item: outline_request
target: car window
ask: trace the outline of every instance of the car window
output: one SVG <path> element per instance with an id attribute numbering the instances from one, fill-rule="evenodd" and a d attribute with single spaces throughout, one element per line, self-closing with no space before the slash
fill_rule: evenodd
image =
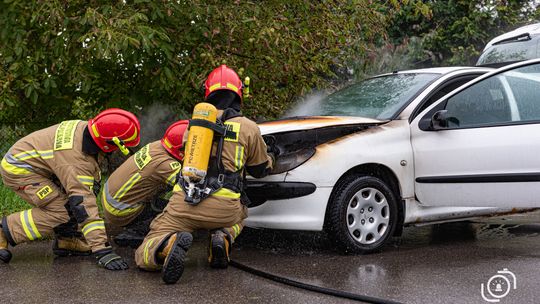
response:
<path id="1" fill-rule="evenodd" d="M 451 80 L 447 83 L 436 89 L 436 91 L 432 92 L 426 100 L 420 104 L 420 105 L 414 112 L 410 119 L 411 122 L 418 114 L 422 112 L 435 102 L 437 101 L 449 93 L 454 90 L 477 77 L 481 75 L 480 73 L 477 74 L 461 76 Z"/>
<path id="2" fill-rule="evenodd" d="M 508 82 L 517 104 L 520 121 L 529 121 L 540 120 L 540 64 L 538 65 L 534 65 L 506 73 L 505 77 Z"/>
<path id="3" fill-rule="evenodd" d="M 498 125 L 508 123 L 540 121 L 540 63 L 508 71 L 483 80 L 453 96 L 447 100 L 446 108 L 450 128 L 461 128 Z"/>
<path id="4" fill-rule="evenodd" d="M 536 58 L 538 57 L 538 44 L 540 41 L 540 36 L 537 36 L 529 40 L 518 40 L 494 45 L 485 50 L 480 57 L 476 65 L 486 65 L 504 62 L 511 62 Z"/>
<path id="5" fill-rule="evenodd" d="M 310 108 L 300 115 L 319 116 L 356 116 L 380 119 L 391 119 L 398 114 L 401 109 L 409 103 L 412 98 L 421 92 L 425 87 L 438 78 L 441 74 L 421 73 L 398 73 L 389 75 L 367 79 L 363 81 L 340 90 L 322 99 L 316 104 L 311 104 Z"/>

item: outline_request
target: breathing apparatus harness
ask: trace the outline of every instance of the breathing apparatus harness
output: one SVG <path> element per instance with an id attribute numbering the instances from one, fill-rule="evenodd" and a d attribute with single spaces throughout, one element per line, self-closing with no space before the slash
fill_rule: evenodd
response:
<path id="1" fill-rule="evenodd" d="M 190 182 L 181 176 L 177 179 L 185 194 L 185 201 L 192 205 L 196 205 L 211 195 L 223 188 L 239 193 L 243 193 L 243 188 L 245 173 L 242 175 L 242 169 L 232 172 L 225 169 L 222 160 L 223 145 L 226 138 L 235 138 L 239 135 L 225 125 L 226 121 L 233 118 L 242 116 L 241 113 L 229 107 L 223 111 L 221 118 L 218 118 L 215 123 L 202 119 L 190 119 L 188 130 L 193 126 L 197 126 L 210 129 L 214 132 L 214 137 L 212 143 L 217 145 L 216 155 L 210 157 L 207 175 L 198 182 Z"/>

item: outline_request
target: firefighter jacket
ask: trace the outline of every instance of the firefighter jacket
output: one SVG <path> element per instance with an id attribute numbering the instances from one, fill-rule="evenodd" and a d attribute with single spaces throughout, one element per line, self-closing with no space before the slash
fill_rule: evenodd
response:
<path id="1" fill-rule="evenodd" d="M 96 201 L 96 197 L 93 191 L 94 187 L 99 188 L 100 176 L 100 169 L 97 158 L 98 154 L 92 155 L 83 152 L 83 135 L 87 127 L 87 121 L 70 120 L 32 133 L 16 142 L 4 157 L 1 162 L 4 180 L 11 184 L 24 185 L 31 185 L 37 180 L 43 180 L 44 177 L 56 182 L 65 192 L 69 198 L 65 205 L 71 218 L 75 218 L 83 234 L 94 252 L 108 247 L 107 237 L 105 229 L 104 221 L 100 218 Z M 51 187 L 46 186 L 35 194 L 38 198 L 44 200 L 48 197 L 52 199 L 59 195 Z"/>
<path id="2" fill-rule="evenodd" d="M 242 178 L 245 170 L 251 175 L 257 178 L 261 178 L 268 174 L 273 165 L 272 159 L 267 153 L 267 147 L 261 135 L 260 130 L 256 123 L 245 117 L 241 116 L 235 116 L 223 122 L 228 131 L 227 135 L 224 139 L 221 161 L 225 172 L 234 173 L 237 178 Z M 241 197 L 241 193 L 234 187 L 229 187 L 226 182 L 223 187 L 211 195 L 211 196 L 236 199 Z M 217 143 L 213 144 L 212 154 L 214 158 L 217 154 Z M 218 117 L 223 116 L 223 110 L 218 110 Z M 176 191 L 180 190 L 180 186 L 175 186 Z M 187 140 L 187 131 L 184 136 L 184 140 Z"/>
<path id="3" fill-rule="evenodd" d="M 150 201 L 153 196 L 174 185 L 176 181 L 176 176 L 180 169 L 181 165 L 173 156 L 169 154 L 159 140 L 146 145 L 124 162 L 119 168 L 114 171 L 105 184 L 102 196 L 107 219 L 121 218 L 130 217 L 132 219 L 144 209 L 144 203 Z"/>
<path id="4" fill-rule="evenodd" d="M 242 171 L 247 168 L 249 174 L 252 168 L 262 167 L 265 168 L 271 168 L 273 164 L 271 159 L 267 153 L 267 147 L 261 135 L 259 128 L 256 123 L 247 118 L 242 116 L 238 116 L 227 120 L 224 123 L 228 130 L 232 131 L 233 135 L 225 137 L 222 153 L 222 162 L 226 171 L 233 172 Z M 223 111 L 219 111 L 220 117 Z"/>

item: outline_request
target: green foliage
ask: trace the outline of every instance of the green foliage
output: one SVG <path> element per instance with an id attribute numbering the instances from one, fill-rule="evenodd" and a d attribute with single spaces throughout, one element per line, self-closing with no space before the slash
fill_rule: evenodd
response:
<path id="1" fill-rule="evenodd" d="M 20 211 L 25 210 L 30 208 L 31 206 L 19 197 L 10 189 L 5 186 L 0 182 L 0 197 L 2 201 L 0 204 L 0 217 L 4 216 Z"/>
<path id="2" fill-rule="evenodd" d="M 200 87 L 206 75 L 219 64 L 226 63 L 252 79 L 253 98 L 245 103 L 248 114 L 266 117 L 276 117 L 288 103 L 308 90 L 326 85 L 353 59 L 360 58 L 385 36 L 385 26 L 388 16 L 400 5 L 367 0 L 331 1 L 269 1 L 262 3 L 251 1 L 142 1 L 20 1 L 4 0 L 0 6 L 0 123 L 18 123 L 22 119 L 26 121 L 37 121 L 45 125 L 57 122 L 61 119 L 89 116 L 106 107 L 121 107 L 135 111 L 154 103 L 169 104 L 177 111 L 191 111 L 192 105 L 201 99 Z"/>
<path id="3" fill-rule="evenodd" d="M 245 102 L 245 113 L 262 119 L 276 117 L 299 96 L 312 90 L 328 87 L 352 76 L 359 77 L 396 68 L 433 65 L 472 64 L 486 42 L 496 35 L 539 17 L 535 6 L 529 6 L 530 1 L 460 0 L 438 1 L 403 0 L 379 1 L 362 0 L 298 1 L 241 1 L 227 2 L 211 0 L 175 1 L 80 1 L 23 1 L 3 0 L 0 5 L 0 125 L 24 126 L 31 122 L 30 130 L 71 118 L 86 118 L 105 108 L 122 107 L 137 113 L 153 104 L 165 105 L 177 113 L 190 113 L 193 104 L 201 100 L 201 85 L 206 75 L 219 64 L 225 63 L 236 69 L 242 77 L 251 76 L 253 97 Z"/>
<path id="4" fill-rule="evenodd" d="M 401 10 L 396 14 L 389 29 L 389 34 L 393 43 L 398 45 L 402 44 L 407 37 L 422 37 L 422 50 L 409 56 L 417 57 L 415 61 L 421 66 L 456 65 L 474 65 L 483 48 L 487 42 L 496 36 L 525 24 L 533 22 L 540 16 L 533 1 L 525 0 L 509 0 L 505 1 L 487 0 L 457 0 L 441 1 L 424 1 L 430 12 L 427 17 L 413 13 L 418 10 L 417 4 L 411 3 L 402 6 Z"/>

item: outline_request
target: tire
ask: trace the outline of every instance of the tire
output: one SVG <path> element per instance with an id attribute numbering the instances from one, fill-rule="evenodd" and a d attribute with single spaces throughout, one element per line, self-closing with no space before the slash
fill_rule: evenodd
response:
<path id="1" fill-rule="evenodd" d="M 377 251 L 393 236 L 398 220 L 398 202 L 395 195 L 387 184 L 378 178 L 370 176 L 360 176 L 356 175 L 343 179 L 335 188 L 327 210 L 327 220 L 326 227 L 330 235 L 344 252 L 365 254 Z"/>

